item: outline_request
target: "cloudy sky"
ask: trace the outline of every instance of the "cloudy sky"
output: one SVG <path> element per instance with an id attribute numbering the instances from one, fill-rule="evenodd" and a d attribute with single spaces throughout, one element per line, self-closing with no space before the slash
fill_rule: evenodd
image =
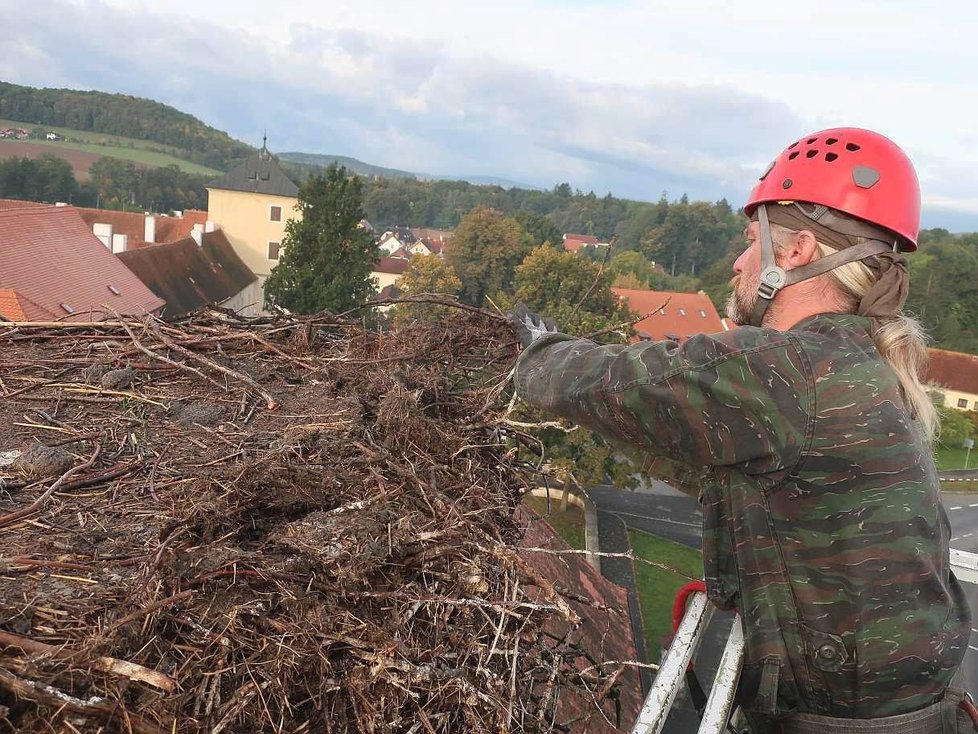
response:
<path id="1" fill-rule="evenodd" d="M 148 97 L 174 106 L 255 146 L 267 128 L 271 150 L 349 155 L 373 164 L 433 174 L 493 177 L 546 188 L 565 181 L 582 190 L 656 201 L 661 194 L 741 202 L 757 176 L 785 145 L 812 131 L 843 124 L 873 128 L 898 141 L 916 163 L 924 195 L 925 225 L 978 231 L 978 3 L 968 0 L 503 0 L 472 2 L 465 0 L 101 0 L 0 0 L 0 79 L 26 85 L 100 90 Z"/>

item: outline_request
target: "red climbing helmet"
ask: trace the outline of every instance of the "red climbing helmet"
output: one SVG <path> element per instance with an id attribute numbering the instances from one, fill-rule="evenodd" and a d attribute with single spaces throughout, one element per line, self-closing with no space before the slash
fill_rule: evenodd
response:
<path id="1" fill-rule="evenodd" d="M 907 252 L 916 250 L 920 224 L 920 196 L 918 180 L 912 164 L 906 154 L 891 140 L 875 132 L 857 128 L 833 128 L 808 135 L 788 146 L 767 169 L 751 193 L 743 210 L 750 216 L 759 204 L 782 201 L 798 201 L 824 205 L 887 229 L 900 237 L 900 250 Z"/>

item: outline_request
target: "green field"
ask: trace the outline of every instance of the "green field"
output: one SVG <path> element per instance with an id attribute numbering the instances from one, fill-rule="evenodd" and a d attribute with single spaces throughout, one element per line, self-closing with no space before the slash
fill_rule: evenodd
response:
<path id="1" fill-rule="evenodd" d="M 947 447 L 938 445 L 935 452 L 935 460 L 939 470 L 947 470 L 974 469 L 978 468 L 978 449 L 972 449 L 969 457 L 967 449 L 959 447 Z"/>
<path id="2" fill-rule="evenodd" d="M 95 155 L 112 157 L 147 166 L 160 167 L 175 165 L 181 170 L 188 173 L 215 176 L 221 175 L 221 171 L 178 158 L 179 150 L 156 142 L 70 129 L 56 126 L 43 126 L 46 131 L 54 131 L 70 141 L 53 141 L 30 139 L 24 142 L 56 148 L 81 151 Z M 0 120 L 0 127 L 24 128 L 28 130 L 38 126 L 20 121 Z"/>

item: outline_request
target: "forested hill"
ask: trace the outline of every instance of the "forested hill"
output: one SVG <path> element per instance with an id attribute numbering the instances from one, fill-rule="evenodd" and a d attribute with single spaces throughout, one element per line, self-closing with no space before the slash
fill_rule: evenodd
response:
<path id="1" fill-rule="evenodd" d="M 334 163 L 345 168 L 351 172 L 365 177 L 402 178 L 417 179 L 416 174 L 406 171 L 378 166 L 366 163 L 355 158 L 334 155 L 294 152 L 276 153 L 280 163 L 293 164 L 297 170 L 297 179 L 303 178 L 311 172 L 319 172 Z"/>
<path id="2" fill-rule="evenodd" d="M 188 160 L 221 170 L 227 170 L 249 154 L 254 148 L 232 138 L 226 133 L 208 126 L 193 116 L 161 103 L 127 95 L 65 89 L 35 88 L 0 82 L 0 119 L 19 121 L 32 125 L 49 125 L 153 141 L 180 149 Z"/>

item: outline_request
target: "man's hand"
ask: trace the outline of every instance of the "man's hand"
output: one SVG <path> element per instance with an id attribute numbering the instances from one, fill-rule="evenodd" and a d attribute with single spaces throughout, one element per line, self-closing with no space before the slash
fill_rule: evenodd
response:
<path id="1" fill-rule="evenodd" d="M 507 315 L 507 319 L 516 331 L 524 349 L 537 339 L 548 333 L 559 333 L 553 320 L 544 318 L 527 310 L 526 305 L 520 302 Z"/>

